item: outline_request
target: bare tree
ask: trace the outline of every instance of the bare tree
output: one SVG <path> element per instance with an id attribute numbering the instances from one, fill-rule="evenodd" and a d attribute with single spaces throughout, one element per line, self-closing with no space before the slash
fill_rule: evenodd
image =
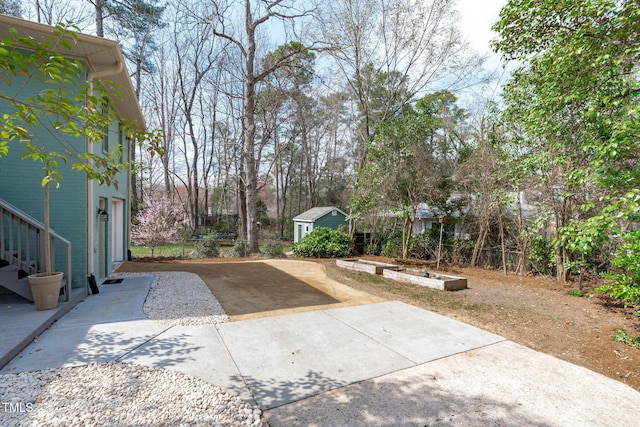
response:
<path id="1" fill-rule="evenodd" d="M 390 118 L 418 94 L 429 91 L 455 88 L 476 69 L 482 60 L 476 56 L 469 54 L 457 27 L 458 17 L 452 0 L 347 0 L 340 2 L 325 2 L 320 10 L 319 21 L 323 37 L 330 45 L 335 64 L 347 83 L 361 114 L 362 125 L 359 129 L 359 138 L 362 144 L 358 166 L 362 166 L 367 158 L 366 142 L 371 141 L 377 124 Z M 385 94 L 375 92 L 380 83 L 378 77 L 382 75 L 395 77 L 384 82 Z"/>
<path id="2" fill-rule="evenodd" d="M 74 25 L 82 29 L 86 28 L 92 21 L 92 16 L 85 4 L 81 3 L 64 2 L 53 0 L 33 0 L 21 3 L 21 14 L 24 18 L 49 25 L 55 25 L 61 22 L 66 22 L 70 21 Z"/>
<path id="3" fill-rule="evenodd" d="M 356 137 L 355 170 L 363 168 L 367 161 L 369 143 L 374 139 L 376 126 L 390 119 L 406 104 L 415 99 L 417 95 L 436 90 L 453 89 L 468 79 L 473 71 L 477 70 L 482 61 L 479 57 L 469 54 L 457 27 L 457 13 L 451 0 L 347 0 L 339 2 L 324 2 L 321 7 L 318 20 L 322 38 L 328 43 L 337 68 L 344 79 L 359 113 L 359 124 Z M 353 219 L 358 216 L 357 208 L 352 206 Z M 351 234 L 355 232 L 355 220 L 350 223 Z"/>
<path id="4" fill-rule="evenodd" d="M 234 46 L 242 59 L 243 102 L 242 129 L 243 136 L 242 157 L 243 162 L 244 182 L 243 188 L 246 207 L 246 218 L 242 225 L 246 227 L 247 240 L 250 252 L 259 252 L 258 242 L 257 213 L 256 197 L 259 165 L 257 161 L 259 157 L 258 149 L 261 145 L 256 145 L 256 116 L 257 86 L 268 76 L 277 69 L 288 65 L 291 58 L 300 52 L 291 51 L 289 55 L 284 55 L 264 69 L 259 67 L 260 61 L 258 48 L 259 32 L 269 20 L 277 20 L 286 21 L 305 16 L 309 12 L 297 10 L 293 1 L 277 0 L 244 0 L 242 14 L 244 27 L 239 31 L 233 27 L 235 9 L 232 4 L 224 1 L 212 2 L 213 13 L 204 20 L 210 24 L 213 32 L 216 36 L 228 41 Z"/>

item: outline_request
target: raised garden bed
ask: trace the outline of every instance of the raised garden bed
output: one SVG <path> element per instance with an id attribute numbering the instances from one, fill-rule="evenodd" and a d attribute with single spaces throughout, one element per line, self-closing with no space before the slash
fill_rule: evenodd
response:
<path id="1" fill-rule="evenodd" d="M 371 274 L 375 274 L 379 275 L 383 274 L 383 271 L 389 269 L 396 269 L 400 266 L 393 264 L 385 263 L 360 259 L 345 259 L 343 260 L 336 260 L 336 265 L 339 267 L 345 268 L 357 271 L 366 272 Z"/>
<path id="2" fill-rule="evenodd" d="M 434 272 L 425 272 L 415 269 L 403 269 L 389 270 L 385 269 L 382 273 L 383 277 L 399 281 L 406 282 L 437 289 L 449 291 L 459 290 L 467 288 L 467 279 L 462 277 L 441 274 Z"/>

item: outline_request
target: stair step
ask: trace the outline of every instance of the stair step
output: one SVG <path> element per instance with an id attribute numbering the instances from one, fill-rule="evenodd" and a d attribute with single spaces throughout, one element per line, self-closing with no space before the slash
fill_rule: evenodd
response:
<path id="1" fill-rule="evenodd" d="M 1 286 L 26 299 L 33 302 L 33 296 L 31 291 L 31 287 L 29 283 L 28 276 L 18 278 L 19 270 L 14 266 L 7 266 L 9 267 L 0 268 L 0 286 Z M 60 290 L 59 294 L 63 296 L 66 291 L 66 279 L 63 279 L 60 286 Z"/>
<path id="2" fill-rule="evenodd" d="M 33 298 L 30 285 L 29 285 L 27 277 L 19 278 L 17 266 L 10 265 L 0 268 L 0 286 L 1 286 L 13 292 L 30 301 L 33 301 Z"/>

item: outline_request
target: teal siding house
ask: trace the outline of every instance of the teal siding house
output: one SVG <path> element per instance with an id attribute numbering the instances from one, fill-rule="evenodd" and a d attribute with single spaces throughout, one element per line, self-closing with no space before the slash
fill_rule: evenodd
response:
<path id="1" fill-rule="evenodd" d="M 314 228 L 325 227 L 333 229 L 337 229 L 341 226 L 348 226 L 347 214 L 335 207 L 331 206 L 327 207 L 315 207 L 293 218 L 294 228 L 294 242 L 298 242 L 305 236 L 311 232 Z"/>
<path id="2" fill-rule="evenodd" d="M 111 274 L 114 263 L 126 259 L 129 247 L 130 201 L 130 174 L 128 169 L 118 172 L 117 187 L 101 185 L 95 180 L 89 179 L 84 172 L 73 170 L 67 165 L 61 165 L 62 178 L 58 189 L 52 186 L 50 193 L 50 217 L 53 234 L 55 270 L 65 272 L 65 287 L 68 293 L 74 288 L 88 288 L 88 277 L 103 278 Z M 30 274 L 36 270 L 42 253 L 43 189 L 42 184 L 42 164 L 29 159 L 22 160 L 23 146 L 10 141 L 8 154 L 0 157 L 0 268 L 14 265 Z M 114 95 L 111 106 L 121 120 L 132 122 L 140 129 L 145 129 L 145 123 L 118 42 L 84 34 L 77 34 L 77 41 L 71 43 L 71 50 L 61 46 L 58 52 L 82 62 L 87 83 L 99 81 Z M 63 143 L 77 151 L 98 154 L 118 145 L 122 147 L 122 162 L 129 162 L 129 142 L 119 122 L 114 122 L 108 128 L 108 134 L 100 144 L 89 144 L 85 138 L 66 136 L 47 139 L 44 131 L 36 132 L 40 140 L 59 152 Z M 0 14 L 0 40 L 11 38 L 10 30 L 15 29 L 19 35 L 42 39 L 52 35 L 53 27 Z M 23 86 L 23 93 L 32 96 L 42 90 L 42 83 L 30 78 Z M 9 290 L 21 294 L 5 283 L 1 283 L 0 293 Z M 0 93 L 9 89 L 0 87 Z"/>

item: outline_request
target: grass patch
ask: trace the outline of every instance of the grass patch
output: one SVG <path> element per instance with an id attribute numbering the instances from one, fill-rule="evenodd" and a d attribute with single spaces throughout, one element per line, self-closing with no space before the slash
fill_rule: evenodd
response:
<path id="1" fill-rule="evenodd" d="M 622 343 L 635 348 L 640 348 L 640 334 L 636 337 L 629 336 L 626 331 L 622 329 L 618 329 L 615 334 L 614 340 L 617 342 Z"/>
<path id="2" fill-rule="evenodd" d="M 190 241 L 182 243 L 167 243 L 156 247 L 153 252 L 153 257 L 188 257 L 194 249 L 193 243 Z M 151 248 L 138 245 L 131 245 L 130 249 L 133 258 L 143 258 L 152 256 Z"/>
<path id="3" fill-rule="evenodd" d="M 453 301 L 448 301 L 447 304 L 447 308 L 451 309 L 452 310 L 460 310 L 466 307 L 465 306 L 461 301 L 457 301 L 455 300 Z"/>
<path id="4" fill-rule="evenodd" d="M 195 250 L 193 240 L 186 240 L 180 242 L 163 244 L 156 247 L 153 252 L 153 257 L 184 258 L 192 257 Z M 145 258 L 152 257 L 152 252 L 150 248 L 139 245 L 132 244 L 130 248 L 131 252 L 133 258 Z M 219 240 L 220 249 L 220 257 L 233 257 L 233 246 L 234 242 L 231 240 Z"/>

